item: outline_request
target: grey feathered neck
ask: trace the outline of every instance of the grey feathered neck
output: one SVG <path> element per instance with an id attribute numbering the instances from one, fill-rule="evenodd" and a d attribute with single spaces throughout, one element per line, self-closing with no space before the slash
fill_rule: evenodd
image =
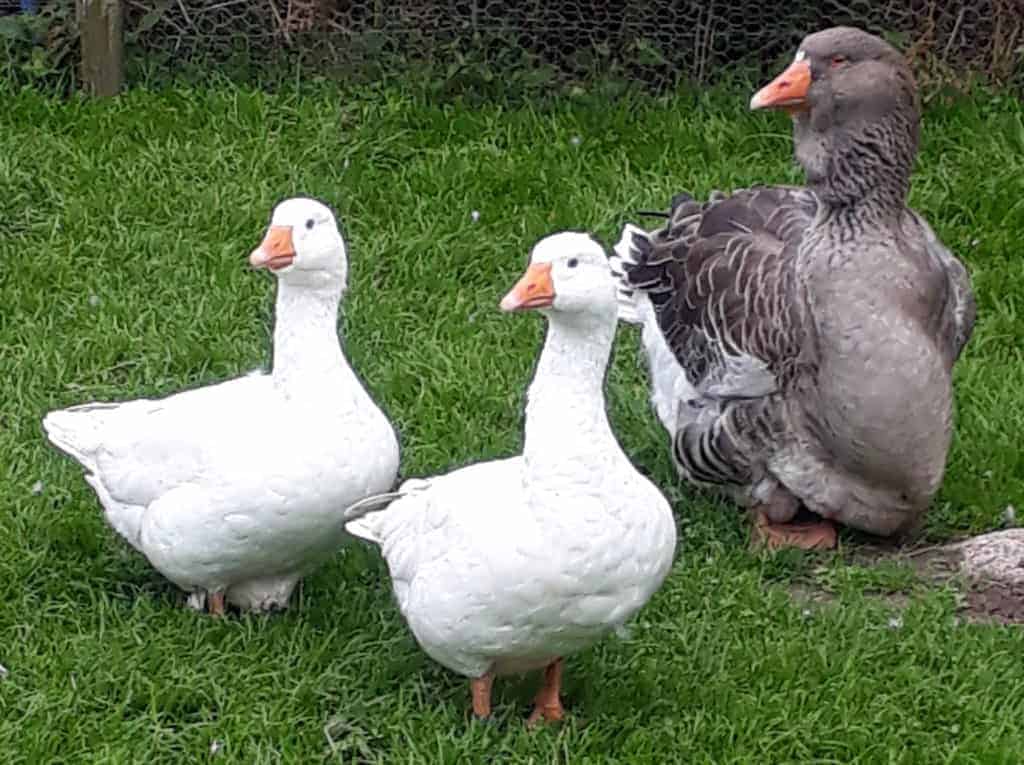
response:
<path id="1" fill-rule="evenodd" d="M 908 67 L 896 51 L 860 65 L 857 71 L 825 78 L 821 86 L 816 88 L 808 110 L 794 117 L 794 141 L 796 157 L 805 170 L 808 184 L 826 205 L 833 208 L 854 207 L 891 213 L 903 210 L 909 190 L 911 174 L 918 147 L 920 120 L 916 87 Z"/>

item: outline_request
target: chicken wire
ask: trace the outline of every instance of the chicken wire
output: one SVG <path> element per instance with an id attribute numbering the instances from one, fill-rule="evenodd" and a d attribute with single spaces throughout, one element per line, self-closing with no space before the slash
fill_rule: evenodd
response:
<path id="1" fill-rule="evenodd" d="M 212 67 L 241 59 L 257 65 L 298 57 L 312 70 L 350 75 L 415 72 L 428 65 L 450 78 L 472 70 L 493 78 L 539 71 L 554 79 L 572 81 L 610 74 L 659 87 L 684 80 L 704 84 L 740 67 L 771 68 L 808 32 L 836 24 L 852 24 L 883 35 L 903 49 L 924 74 L 951 80 L 974 70 L 999 83 L 1024 79 L 1024 0 L 790 0 L 786 3 L 757 0 L 634 0 L 623 2 L 589 0 L 500 2 L 492 0 L 124 0 L 125 27 L 133 58 L 174 68 L 194 64 Z M 73 7 L 68 0 L 41 0 L 42 10 Z M 19 0 L 0 0 L 0 7 L 16 11 Z"/>

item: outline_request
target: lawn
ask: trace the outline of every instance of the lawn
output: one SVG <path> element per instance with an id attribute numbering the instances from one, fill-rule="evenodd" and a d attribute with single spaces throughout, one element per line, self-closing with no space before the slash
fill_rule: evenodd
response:
<path id="1" fill-rule="evenodd" d="M 746 551 L 746 524 L 731 507 L 678 484 L 668 457 L 667 440 L 649 407 L 635 327 L 621 329 L 606 389 L 613 425 L 632 459 L 664 488 L 677 514 L 681 541 L 671 577 L 630 628 L 566 663 L 567 724 L 529 734 L 521 724 L 536 678 L 497 684 L 495 725 L 471 723 L 467 683 L 422 655 L 393 605 L 386 569 L 374 550 L 356 543 L 307 580 L 293 609 L 281 615 L 214 620 L 182 608 L 180 595 L 109 530 L 79 468 L 44 442 L 39 420 L 48 409 L 89 400 L 156 396 L 243 373 L 268 362 L 273 282 L 246 266 L 276 200 L 298 193 L 319 196 L 336 208 L 349 240 L 351 277 L 342 326 L 347 354 L 402 434 L 404 476 L 425 475 L 520 448 L 522 400 L 544 327 L 539 315 L 502 315 L 496 303 L 520 274 L 532 241 L 559 228 L 585 227 L 611 243 L 632 210 L 664 207 L 672 193 L 798 179 L 784 117 L 746 112 L 749 90 L 606 102 L 580 97 L 541 107 L 433 105 L 395 91 L 263 93 L 213 86 L 208 90 L 134 91 L 113 103 L 51 100 L 32 92 L 4 92 L 0 121 L 0 654 L 0 749 L 5 763 L 221 762 L 582 763 L 826 762 L 1019 763 L 1024 749 L 1024 640 L 1019 627 L 975 623 L 964 615 L 958 582 L 932 583 L 904 557 L 869 564 L 862 538 L 844 537 L 840 555 L 792 554 L 761 558 Z M 976 333 L 957 369 L 959 428 L 922 544 L 1002 527 L 1007 506 L 1024 509 L 1024 358 L 1024 105 L 1010 97 L 984 96 L 929 108 L 911 201 L 971 268 L 980 308 Z"/>

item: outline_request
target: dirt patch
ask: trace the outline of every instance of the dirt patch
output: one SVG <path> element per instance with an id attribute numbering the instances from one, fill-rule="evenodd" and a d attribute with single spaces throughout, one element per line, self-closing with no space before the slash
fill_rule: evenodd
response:
<path id="1" fill-rule="evenodd" d="M 963 609 L 965 617 L 970 621 L 978 623 L 1024 625 L 1024 587 L 992 583 L 971 585 L 966 594 L 966 600 Z"/>
<path id="2" fill-rule="evenodd" d="M 911 566 L 921 587 L 951 586 L 963 593 L 958 615 L 966 622 L 987 624 L 1024 625 L 1024 529 L 1015 529 L 957 541 L 944 545 L 908 548 L 882 542 L 875 544 L 859 544 L 844 550 L 843 557 L 848 564 L 869 568 L 885 563 L 895 563 Z M 790 584 L 787 589 L 795 602 L 806 607 L 819 607 L 833 603 L 837 596 L 812 582 L 802 581 Z M 905 608 L 914 600 L 913 592 L 889 592 L 867 593 L 869 597 L 875 597 L 897 609 Z"/>
<path id="3" fill-rule="evenodd" d="M 956 543 L 953 547 L 960 556 L 960 567 L 969 582 L 966 597 L 968 616 L 974 621 L 1007 624 L 1024 624 L 1024 529 L 1014 528 L 982 535 Z"/>
<path id="4" fill-rule="evenodd" d="M 938 586 L 945 584 L 953 580 L 961 579 L 964 575 L 963 567 L 964 559 L 963 553 L 956 547 L 956 542 L 948 545 L 924 547 L 898 552 L 890 559 L 911 566 L 920 579 L 927 584 Z"/>

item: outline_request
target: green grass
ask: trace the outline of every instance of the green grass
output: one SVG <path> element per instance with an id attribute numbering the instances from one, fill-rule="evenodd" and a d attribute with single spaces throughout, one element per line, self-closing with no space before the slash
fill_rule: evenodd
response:
<path id="1" fill-rule="evenodd" d="M 925 587 L 897 563 L 871 568 L 840 559 L 792 554 L 761 560 L 745 551 L 745 526 L 736 511 L 678 485 L 647 395 L 634 329 L 622 329 L 607 387 L 613 422 L 626 449 L 672 498 L 680 526 L 679 556 L 668 582 L 628 630 L 567 663 L 568 724 L 530 734 L 520 724 L 535 680 L 497 685 L 498 725 L 470 724 L 466 682 L 424 658 L 394 608 L 384 566 L 373 550 L 356 545 L 307 580 L 296 608 L 282 615 L 211 620 L 179 607 L 177 593 L 109 530 L 77 466 L 45 444 L 38 422 L 48 409 L 88 400 L 160 395 L 242 373 L 267 362 L 273 282 L 245 265 L 276 201 L 297 192 L 320 196 L 337 209 L 351 244 L 351 286 L 343 320 L 347 353 L 402 434 L 404 476 L 429 474 L 519 449 L 523 394 L 544 328 L 539 316 L 501 316 L 496 303 L 521 272 L 531 242 L 563 227 L 589 227 L 610 243 L 630 210 L 664 206 L 671 193 L 797 179 L 784 118 L 745 112 L 746 92 L 595 104 L 584 99 L 535 108 L 431 106 L 392 92 L 267 94 L 221 89 L 132 93 L 112 103 L 58 102 L 28 92 L 4 94 L 0 117 L 0 629 L 0 750 L 6 763 L 199 761 L 218 742 L 217 762 L 652 762 L 824 762 L 1017 763 L 1024 748 L 1024 642 L 1018 629 L 960 623 L 954 586 Z M 981 97 L 929 110 L 912 202 L 971 267 L 979 301 L 978 329 L 957 371 L 959 424 L 947 477 L 925 533 L 934 540 L 996 528 L 1008 503 L 1024 508 L 1024 362 L 1020 353 L 1024 327 L 1024 109 L 1017 100 Z M 830 593 L 828 602 L 809 608 L 789 599 L 788 585 L 808 581 Z M 901 614 L 878 592 L 910 594 Z"/>

